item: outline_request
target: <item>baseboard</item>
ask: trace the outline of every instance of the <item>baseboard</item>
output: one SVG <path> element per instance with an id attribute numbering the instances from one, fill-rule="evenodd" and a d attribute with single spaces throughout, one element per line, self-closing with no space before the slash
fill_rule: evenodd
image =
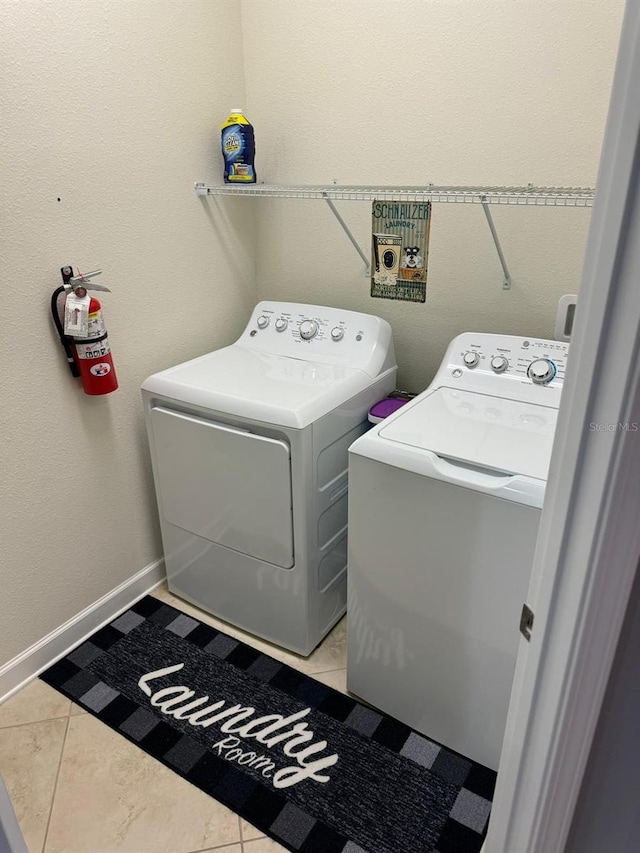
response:
<path id="1" fill-rule="evenodd" d="M 0 668 L 0 703 L 8 698 L 36 676 L 101 627 L 111 621 L 128 608 L 136 601 L 159 585 L 165 578 L 164 560 L 160 559 L 150 564 L 17 656 Z"/>

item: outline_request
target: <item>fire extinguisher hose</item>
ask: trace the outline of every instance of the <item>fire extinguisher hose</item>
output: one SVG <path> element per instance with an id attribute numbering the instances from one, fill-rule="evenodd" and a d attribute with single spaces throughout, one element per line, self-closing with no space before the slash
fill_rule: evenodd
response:
<path id="1" fill-rule="evenodd" d="M 55 326 L 60 338 L 61 343 L 65 351 L 71 374 L 76 378 L 80 376 L 80 372 L 75 360 L 72 345 L 71 339 L 65 335 L 58 309 L 58 299 L 61 294 L 65 292 L 65 288 L 61 285 L 53 293 L 51 297 L 51 312 Z"/>

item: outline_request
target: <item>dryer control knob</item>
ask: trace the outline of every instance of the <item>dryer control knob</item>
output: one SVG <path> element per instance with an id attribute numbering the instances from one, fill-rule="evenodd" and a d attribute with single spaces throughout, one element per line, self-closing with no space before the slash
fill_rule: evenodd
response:
<path id="1" fill-rule="evenodd" d="M 288 323 L 287 319 L 281 317 L 276 320 L 275 325 L 276 331 L 280 332 L 284 331 L 287 327 Z"/>
<path id="2" fill-rule="evenodd" d="M 340 341 L 344 336 L 344 330 L 339 327 L 334 327 L 331 331 L 331 336 L 334 341 Z"/>
<path id="3" fill-rule="evenodd" d="M 536 384 L 547 384 L 555 377 L 557 370 L 554 362 L 546 358 L 542 358 L 531 362 L 528 368 L 527 373 L 528 377 Z"/>
<path id="4" fill-rule="evenodd" d="M 257 324 L 259 328 L 263 329 L 267 327 L 269 323 L 269 317 L 265 315 L 261 315 L 257 320 Z"/>
<path id="5" fill-rule="evenodd" d="M 507 358 L 503 356 L 494 356 L 491 360 L 491 367 L 495 373 L 502 373 L 506 371 L 509 363 Z"/>
<path id="6" fill-rule="evenodd" d="M 464 364 L 469 368 L 473 368 L 476 367 L 480 360 L 479 353 L 471 351 L 464 353 L 463 360 Z"/>
<path id="7" fill-rule="evenodd" d="M 318 324 L 315 320 L 303 320 L 300 324 L 299 328 L 300 336 L 305 340 L 309 340 L 313 338 L 317 334 L 319 329 Z"/>

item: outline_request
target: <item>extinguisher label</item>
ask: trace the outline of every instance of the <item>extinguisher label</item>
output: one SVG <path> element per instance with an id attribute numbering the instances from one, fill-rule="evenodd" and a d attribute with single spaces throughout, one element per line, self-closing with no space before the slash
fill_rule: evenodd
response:
<path id="1" fill-rule="evenodd" d="M 90 296 L 88 294 L 84 297 L 79 297 L 74 293 L 70 293 L 67 297 L 65 304 L 64 319 L 64 333 L 67 335 L 80 337 L 99 336 L 89 332 L 91 325 L 91 319 L 95 314 L 89 315 Z"/>
<path id="2" fill-rule="evenodd" d="M 110 353 L 108 338 L 104 338 L 103 340 L 93 343 L 89 342 L 83 343 L 76 343 L 76 348 L 78 359 L 91 359 L 102 358 Z"/>
<path id="3" fill-rule="evenodd" d="M 101 362 L 90 367 L 90 373 L 95 376 L 99 377 L 107 375 L 111 370 L 111 365 L 105 362 Z"/>
<path id="4" fill-rule="evenodd" d="M 76 335 L 79 337 L 95 338 L 104 334 L 106 330 L 104 321 L 101 312 L 97 311 L 88 315 L 88 333 L 85 335 Z"/>

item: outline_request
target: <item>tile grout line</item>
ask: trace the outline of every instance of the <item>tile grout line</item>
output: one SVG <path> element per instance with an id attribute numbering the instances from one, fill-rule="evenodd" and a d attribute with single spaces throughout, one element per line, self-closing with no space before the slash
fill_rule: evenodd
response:
<path id="1" fill-rule="evenodd" d="M 59 760 L 54 782 L 49 811 L 43 842 L 41 853 L 45 853 L 54 805 L 57 788 L 63 757 L 68 731 L 70 720 L 70 714 L 68 714 L 66 720 L 66 725 L 61 747 Z"/>
<path id="2" fill-rule="evenodd" d="M 238 813 L 238 824 L 240 843 L 240 853 L 244 853 L 245 849 L 242 828 L 242 821 L 240 816 Z"/>
<path id="3" fill-rule="evenodd" d="M 330 669 L 318 671 L 308 674 L 312 678 L 316 675 L 326 674 L 335 672 L 344 671 L 346 670 L 346 666 L 341 666 L 343 667 L 338 667 Z M 303 674 L 307 674 L 299 670 L 297 671 Z"/>
<path id="4" fill-rule="evenodd" d="M 5 730 L 10 729 L 16 728 L 24 726 L 36 725 L 40 723 L 51 722 L 59 720 L 65 720 L 69 718 L 69 714 L 64 714 L 57 717 L 46 717 L 41 719 L 28 721 L 21 723 L 17 723 L 1 726 L 0 727 L 0 732 Z"/>
<path id="5" fill-rule="evenodd" d="M 215 851 L 225 849 L 229 847 L 235 847 L 242 842 L 231 842 L 220 845 L 216 845 L 215 847 L 199 848 L 198 850 L 190 851 L 188 853 L 215 853 Z"/>

